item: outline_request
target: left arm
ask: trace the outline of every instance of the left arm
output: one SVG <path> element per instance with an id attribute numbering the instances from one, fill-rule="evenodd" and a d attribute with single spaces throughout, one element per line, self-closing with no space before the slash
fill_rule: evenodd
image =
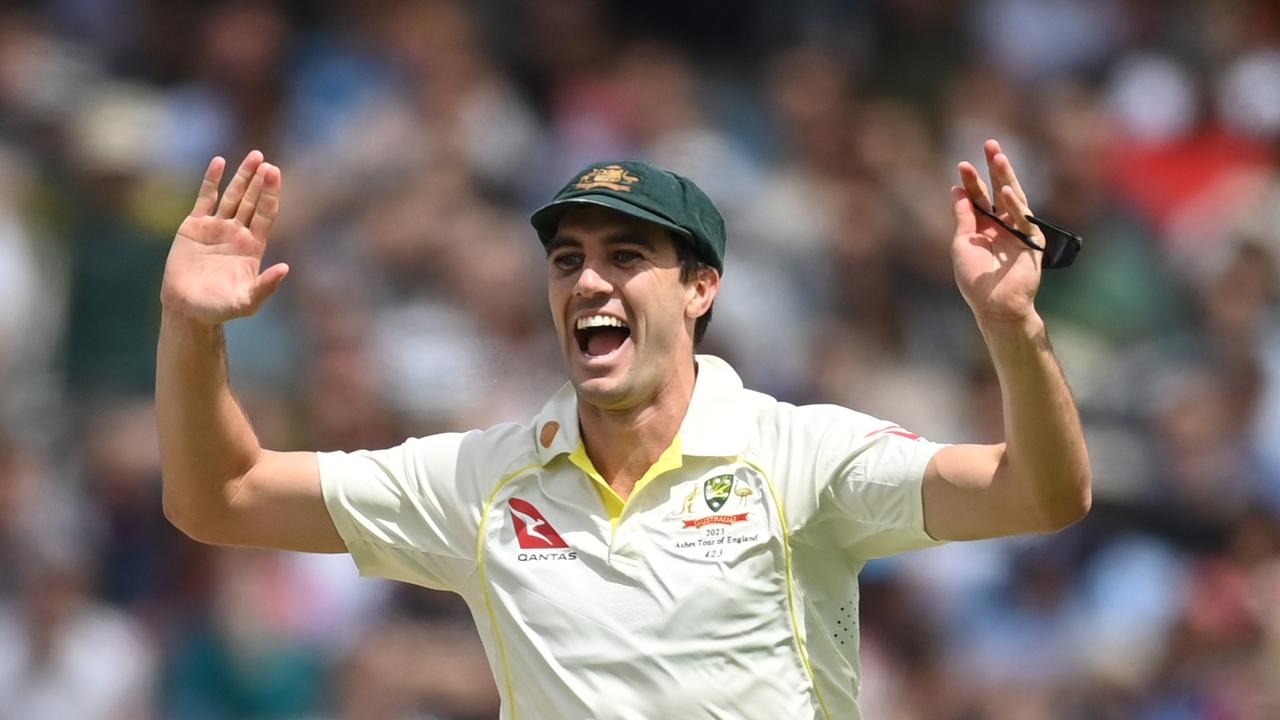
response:
<path id="1" fill-rule="evenodd" d="M 991 208 L 986 187 L 974 166 L 961 162 L 960 173 L 964 188 L 951 189 L 957 225 L 952 251 L 957 285 L 974 314 L 999 377 L 1004 415 L 1005 442 L 993 445 L 954 445 L 939 451 L 926 467 L 923 491 L 926 530 L 935 538 L 953 540 L 976 539 L 1029 532 L 1056 531 L 1084 517 L 1091 504 L 1091 470 L 1077 409 L 1033 302 L 1040 280 L 1040 254 L 973 210 L 972 202 Z M 988 141 L 985 148 L 992 179 L 998 187 L 994 209 L 1003 219 L 1044 244 L 1043 233 L 1024 218 L 1031 212 L 1009 161 L 995 141 Z"/>

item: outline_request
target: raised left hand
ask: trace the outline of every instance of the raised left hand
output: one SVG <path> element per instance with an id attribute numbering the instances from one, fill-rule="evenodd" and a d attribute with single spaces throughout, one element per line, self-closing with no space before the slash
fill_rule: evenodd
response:
<path id="1" fill-rule="evenodd" d="M 1041 251 L 1032 249 L 995 222 L 975 211 L 971 202 L 992 210 L 988 188 L 976 168 L 968 162 L 960 162 L 958 168 L 963 187 L 951 187 L 956 224 L 952 248 L 953 267 L 957 286 L 979 322 L 1022 321 L 1035 315 L 1034 300 L 1041 278 Z M 1026 196 L 1020 185 L 1009 160 L 996 140 L 988 140 L 984 146 L 989 173 L 996 192 L 995 212 L 1003 221 L 1027 234 L 1035 242 L 1043 248 L 1045 239 L 1041 230 L 1025 218 L 1031 213 Z"/>

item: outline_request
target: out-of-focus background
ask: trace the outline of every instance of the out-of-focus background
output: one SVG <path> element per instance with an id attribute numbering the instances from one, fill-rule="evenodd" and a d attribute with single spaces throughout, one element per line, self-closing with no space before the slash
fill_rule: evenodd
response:
<path id="1" fill-rule="evenodd" d="M 693 176 L 724 210 L 730 234 L 725 284 L 704 349 L 730 359 L 749 385 L 793 402 L 832 401 L 896 421 L 937 441 L 994 441 L 1002 432 L 998 389 L 974 326 L 949 274 L 950 187 L 958 159 L 980 160 L 985 137 L 1002 139 L 1039 214 L 1082 232 L 1088 243 L 1073 269 L 1046 274 L 1039 302 L 1085 418 L 1095 469 L 1095 509 L 1083 523 L 1057 535 L 955 545 L 872 564 L 863 574 L 863 705 L 868 718 L 944 720 L 1068 718 L 1243 719 L 1280 717 L 1280 329 L 1276 311 L 1280 216 L 1280 5 L 1270 1 L 935 0 L 648 2 L 47 0 L 0 3 L 0 720 L 494 718 L 497 699 L 467 611 L 451 596 L 357 577 L 348 559 L 204 547 L 184 538 L 162 518 L 151 400 L 162 262 L 209 157 L 261 149 L 284 170 L 284 204 L 268 259 L 289 261 L 294 271 L 259 315 L 227 327 L 235 386 L 266 445 L 281 449 L 348 449 L 393 445 L 408 436 L 529 418 L 563 377 L 544 297 L 545 264 L 525 217 L 584 163 L 603 158 L 640 157 Z"/>

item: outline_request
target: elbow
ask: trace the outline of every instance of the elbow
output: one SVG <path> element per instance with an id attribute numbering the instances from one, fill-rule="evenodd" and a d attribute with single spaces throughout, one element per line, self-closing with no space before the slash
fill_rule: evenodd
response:
<path id="1" fill-rule="evenodd" d="M 203 507 L 192 499 L 173 492 L 166 485 L 162 495 L 162 509 L 164 516 L 169 523 L 189 538 L 195 541 L 206 544 L 226 544 L 219 540 L 221 536 L 217 529 L 217 524 L 212 518 L 207 506 Z"/>
<path id="2" fill-rule="evenodd" d="M 1086 490 L 1084 494 L 1073 502 L 1065 504 L 1059 513 L 1053 518 L 1047 531 L 1054 532 L 1062 530 L 1083 520 L 1091 510 L 1092 502 L 1091 493 Z"/>
<path id="3" fill-rule="evenodd" d="M 209 543 L 207 532 L 199 523 L 198 513 L 193 510 L 190 503 L 176 498 L 175 494 L 166 489 L 163 494 L 163 515 L 171 525 L 189 538 L 198 542 Z"/>
<path id="4" fill-rule="evenodd" d="M 1092 504 L 1091 478 L 1087 470 L 1084 475 L 1070 484 L 1072 491 L 1056 497 L 1050 502 L 1042 506 L 1041 518 L 1042 532 L 1058 532 L 1084 519 L 1091 510 Z"/>

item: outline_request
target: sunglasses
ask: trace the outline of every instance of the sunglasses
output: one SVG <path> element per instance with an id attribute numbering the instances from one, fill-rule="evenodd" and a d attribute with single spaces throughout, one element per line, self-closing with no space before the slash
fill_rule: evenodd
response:
<path id="1" fill-rule="evenodd" d="M 975 210 L 997 224 L 1032 249 L 1042 251 L 1042 269 L 1058 269 L 1070 266 L 1083 246 L 1083 237 L 1067 229 L 1031 215 L 1026 216 L 1027 220 L 1041 229 L 1045 238 L 1044 246 L 1038 245 L 1030 236 L 1005 222 L 992 212 L 980 206 L 976 203 L 972 203 Z"/>

